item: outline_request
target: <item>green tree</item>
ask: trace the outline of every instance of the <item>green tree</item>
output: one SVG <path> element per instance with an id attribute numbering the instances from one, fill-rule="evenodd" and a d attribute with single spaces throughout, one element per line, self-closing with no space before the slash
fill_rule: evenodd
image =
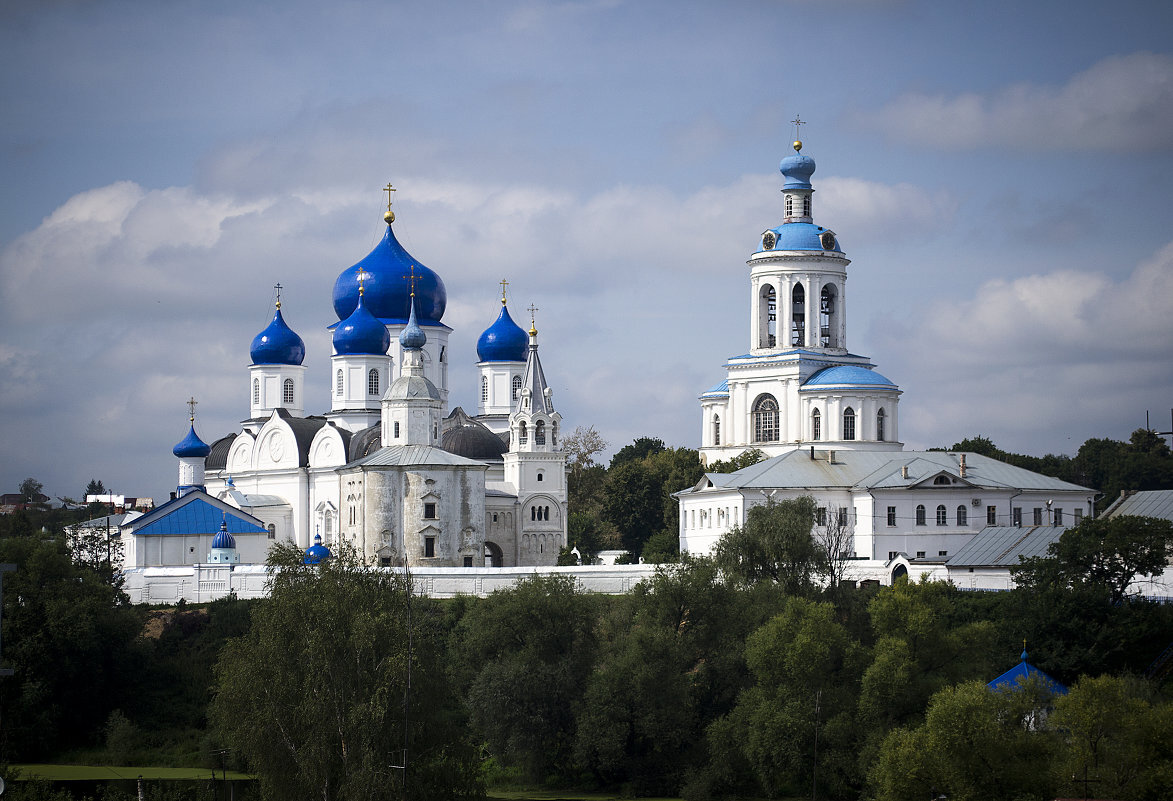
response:
<path id="1" fill-rule="evenodd" d="M 648 537 L 663 527 L 663 501 L 661 497 L 662 487 L 653 471 L 641 459 L 613 465 L 607 474 L 601 511 L 604 519 L 614 525 L 618 532 L 622 546 L 633 554 L 638 555 Z"/>
<path id="2" fill-rule="evenodd" d="M 714 555 L 717 564 L 730 578 L 747 584 L 768 581 L 778 584 L 785 593 L 792 595 L 812 595 L 816 589 L 816 580 L 824 570 L 825 554 L 812 537 L 816 509 L 814 500 L 808 496 L 780 501 L 768 500 L 766 504 L 753 507 L 747 512 L 745 525 L 734 527 L 717 542 Z"/>
<path id="3" fill-rule="evenodd" d="M 216 668 L 217 688 L 210 714 L 226 744 L 242 754 L 258 775 L 264 798 L 374 799 L 483 798 L 474 750 L 468 743 L 444 665 L 444 636 L 439 612 L 433 604 L 413 597 L 402 575 L 366 568 L 355 555 L 344 550 L 318 566 L 304 566 L 297 547 L 279 544 L 270 551 L 270 562 L 280 570 L 272 577 L 269 600 L 255 608 L 247 636 L 227 642 Z"/>
<path id="4" fill-rule="evenodd" d="M 665 443 L 661 439 L 652 437 L 641 437 L 636 439 L 632 443 L 621 448 L 612 458 L 609 467 L 613 469 L 628 462 L 641 461 L 666 449 Z"/>
<path id="5" fill-rule="evenodd" d="M 765 460 L 767 458 L 764 452 L 756 448 L 750 448 L 727 460 L 715 461 L 708 465 L 705 472 L 714 473 L 732 473 Z"/>
<path id="6" fill-rule="evenodd" d="M 30 477 L 23 480 L 20 484 L 18 490 L 21 496 L 21 502 L 28 504 L 42 503 L 43 495 L 43 484 L 34 478 Z"/>
<path id="7" fill-rule="evenodd" d="M 87 485 L 83 494 L 83 499 L 91 495 L 98 495 L 107 494 L 107 491 L 102 481 L 91 478 Z"/>
<path id="8" fill-rule="evenodd" d="M 1022 559 L 1021 564 L 1011 568 L 1015 583 L 1029 592 L 1048 587 L 1062 587 L 1102 594 L 1109 603 L 1118 604 L 1127 596 L 1130 584 L 1139 577 L 1151 576 L 1163 571 L 1173 550 L 1173 522 L 1157 518 L 1121 516 L 1112 518 L 1088 518 L 1075 527 L 1064 532 L 1057 541 L 1048 546 L 1048 556 Z"/>
<path id="9" fill-rule="evenodd" d="M 488 744 L 491 753 L 502 763 L 521 767 L 530 781 L 540 781 L 553 774 L 572 775 L 572 754 L 577 710 L 582 691 L 595 661 L 597 604 L 595 597 L 581 592 L 571 576 L 534 576 L 472 605 L 453 631 L 452 670 L 456 683 L 463 691 L 473 725 Z"/>

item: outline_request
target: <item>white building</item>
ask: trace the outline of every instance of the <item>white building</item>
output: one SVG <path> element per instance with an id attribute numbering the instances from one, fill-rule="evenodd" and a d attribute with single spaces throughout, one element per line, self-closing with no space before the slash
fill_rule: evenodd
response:
<path id="1" fill-rule="evenodd" d="M 372 562 L 418 566 L 553 565 L 566 541 L 566 467 L 561 445 L 561 421 L 539 359 L 536 327 L 526 332 L 510 318 L 503 289 L 498 317 L 478 339 L 478 363 L 482 388 L 475 418 L 449 406 L 449 328 L 442 321 L 448 296 L 442 279 L 405 251 L 393 233 L 394 214 L 388 208 L 386 235 L 369 255 L 337 276 L 332 297 L 338 321 L 333 324 L 329 408 L 323 414 L 306 414 L 304 342 L 284 321 L 280 297 L 271 324 L 253 339 L 247 385 L 249 414 L 238 431 L 214 441 L 195 479 L 194 459 L 181 457 L 181 488 L 202 484 L 210 495 L 263 521 L 272 538 L 288 539 L 305 548 L 318 533 L 328 547 L 349 540 Z"/>
<path id="2" fill-rule="evenodd" d="M 680 506 L 680 551 L 707 555 L 725 532 L 745 522 L 748 509 L 770 500 L 811 495 L 819 506 L 819 526 L 838 525 L 849 529 L 855 577 L 890 581 L 893 572 L 906 572 L 914 561 L 935 572 L 986 526 L 1065 526 L 1093 513 L 1094 491 L 971 453 L 905 452 L 899 438 L 899 387 L 875 371 L 869 359 L 848 351 L 847 258 L 837 233 L 814 223 L 811 178 L 816 165 L 795 142 L 795 154 L 782 160 L 784 215 L 781 225 L 765 230 L 748 260 L 750 292 L 749 351 L 725 362 L 726 378 L 700 396 L 702 412 L 701 455 L 704 463 L 731 458 L 752 447 L 765 452 L 768 460 L 731 474 L 706 474 L 696 485 L 677 494 Z"/>

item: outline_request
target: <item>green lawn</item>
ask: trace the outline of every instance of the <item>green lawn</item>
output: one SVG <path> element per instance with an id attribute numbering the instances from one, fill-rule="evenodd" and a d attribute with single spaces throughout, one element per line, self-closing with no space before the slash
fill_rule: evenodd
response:
<path id="1" fill-rule="evenodd" d="M 134 780 L 140 776 L 145 779 L 174 779 L 179 780 L 208 779 L 212 778 L 212 771 L 207 768 L 177 768 L 153 767 L 35 764 L 11 765 L 14 770 L 19 771 L 18 780 L 40 778 L 55 781 L 124 779 Z M 254 779 L 252 775 L 229 771 L 226 778 L 245 780 Z M 217 779 L 224 779 L 224 774 L 218 770 L 214 773 Z"/>

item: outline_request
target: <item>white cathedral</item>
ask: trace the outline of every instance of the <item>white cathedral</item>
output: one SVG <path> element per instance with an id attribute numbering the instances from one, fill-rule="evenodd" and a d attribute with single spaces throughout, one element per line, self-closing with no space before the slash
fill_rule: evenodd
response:
<path id="1" fill-rule="evenodd" d="M 509 315 L 504 281 L 498 318 L 481 335 L 477 344 L 480 396 L 475 417 L 449 405 L 449 327 L 442 322 L 447 299 L 444 281 L 400 246 L 392 227 L 395 217 L 388 202 L 386 234 L 369 255 L 337 276 L 332 302 L 339 321 L 331 325 L 330 408 L 324 414 L 306 415 L 304 342 L 284 321 L 279 296 L 272 322 L 252 341 L 248 371 L 249 412 L 240 429 L 205 446 L 192 432 L 174 451 L 182 463 L 177 503 L 189 492 L 200 491 L 261 521 L 270 540 L 288 539 L 305 549 L 319 536 L 326 546 L 347 541 L 371 564 L 445 567 L 554 565 L 567 539 L 566 458 L 561 446 L 561 421 L 539 359 L 536 327 L 524 331 Z M 204 561 L 193 545 L 191 561 Z"/>
<path id="2" fill-rule="evenodd" d="M 860 574 L 892 576 L 917 564 L 952 567 L 974 556 L 962 552 L 981 532 L 1007 528 L 1006 542 L 1023 543 L 1032 527 L 1047 527 L 1056 533 L 1093 512 L 1094 491 L 972 453 L 904 451 L 899 438 L 899 387 L 875 370 L 870 360 L 847 349 L 847 258 L 837 233 L 814 222 L 812 177 L 816 165 L 796 140 L 793 153 L 780 162 L 784 210 L 781 224 L 763 231 L 748 261 L 750 290 L 749 351 L 727 359 L 724 379 L 699 396 L 702 411 L 701 460 L 707 465 L 755 448 L 770 458 L 733 473 L 708 473 L 693 487 L 678 492 L 681 552 L 707 555 L 726 531 L 745 522 L 748 509 L 772 500 L 812 495 L 819 507 L 815 536 L 825 535 L 829 526 L 846 533 L 843 547 Z"/>

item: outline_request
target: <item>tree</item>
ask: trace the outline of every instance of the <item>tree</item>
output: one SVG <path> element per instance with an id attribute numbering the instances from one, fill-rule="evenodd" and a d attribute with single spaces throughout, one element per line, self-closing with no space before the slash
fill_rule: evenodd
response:
<path id="1" fill-rule="evenodd" d="M 832 593 L 837 593 L 846 575 L 855 551 L 855 517 L 854 508 L 831 506 L 827 509 L 826 525 L 815 527 L 814 539 L 823 552 L 822 572 Z"/>
<path id="2" fill-rule="evenodd" d="M 1048 547 L 1048 556 L 1024 559 L 1011 569 L 1016 584 L 1029 591 L 1058 586 L 1102 594 L 1109 603 L 1118 604 L 1128 595 L 1129 586 L 1139 577 L 1152 576 L 1163 571 L 1173 548 L 1173 522 L 1157 518 L 1121 516 L 1112 518 L 1088 518 L 1075 527 L 1064 532 L 1059 539 Z"/>
<path id="3" fill-rule="evenodd" d="M 760 462 L 767 458 L 764 452 L 756 448 L 749 448 L 731 459 L 715 461 L 708 465 L 705 472 L 716 473 L 731 473 Z"/>
<path id="4" fill-rule="evenodd" d="M 651 534 L 663 527 L 663 510 L 662 487 L 655 474 L 641 459 L 613 465 L 607 473 L 602 504 L 602 516 L 618 530 L 622 546 L 636 556 L 641 552 L 644 543 Z"/>
<path id="5" fill-rule="evenodd" d="M 605 450 L 608 444 L 592 426 L 585 428 L 578 426 L 569 436 L 565 436 L 562 441 L 563 450 L 567 455 L 567 463 L 572 477 L 576 476 L 584 470 L 596 464 L 594 458 L 598 454 Z"/>
<path id="6" fill-rule="evenodd" d="M 582 691 L 593 666 L 596 649 L 596 598 L 579 590 L 573 577 L 560 575 L 525 579 L 472 605 L 453 631 L 453 675 L 463 691 L 473 725 L 484 738 L 492 754 L 503 763 L 520 767 L 530 781 L 540 782 L 552 774 L 573 775 L 572 756 L 576 716 Z"/>
<path id="7" fill-rule="evenodd" d="M 83 498 L 85 498 L 91 495 L 100 495 L 107 494 L 107 491 L 102 481 L 91 478 L 84 491 Z"/>
<path id="8" fill-rule="evenodd" d="M 42 493 L 43 488 L 43 484 L 32 477 L 28 477 L 21 482 L 19 486 L 19 491 L 22 503 L 31 504 L 40 503 L 44 497 Z"/>
<path id="9" fill-rule="evenodd" d="M 269 600 L 255 608 L 247 636 L 227 642 L 216 668 L 218 684 L 210 714 L 226 745 L 238 750 L 258 774 L 264 798 L 372 799 L 483 798 L 475 751 L 465 738 L 457 700 L 446 678 L 441 620 L 436 606 L 412 595 L 403 575 L 366 568 L 354 554 L 340 548 L 333 558 L 315 566 L 303 566 L 298 548 L 280 543 L 270 551 L 270 565 L 279 568 L 271 581 Z"/>
<path id="10" fill-rule="evenodd" d="M 665 450 L 666 446 L 661 439 L 650 437 L 641 437 L 634 440 L 632 444 L 623 447 L 613 456 L 609 468 L 613 469 L 629 462 L 644 460 L 648 457 Z"/>
<path id="11" fill-rule="evenodd" d="M 805 496 L 778 502 L 771 499 L 765 504 L 753 507 L 747 512 L 745 525 L 734 527 L 718 541 L 714 554 L 716 563 L 726 575 L 735 580 L 749 584 L 765 581 L 777 583 L 785 593 L 793 595 L 809 595 L 814 592 L 817 578 L 823 569 L 824 553 L 812 537 L 816 508 L 813 498 Z"/>

